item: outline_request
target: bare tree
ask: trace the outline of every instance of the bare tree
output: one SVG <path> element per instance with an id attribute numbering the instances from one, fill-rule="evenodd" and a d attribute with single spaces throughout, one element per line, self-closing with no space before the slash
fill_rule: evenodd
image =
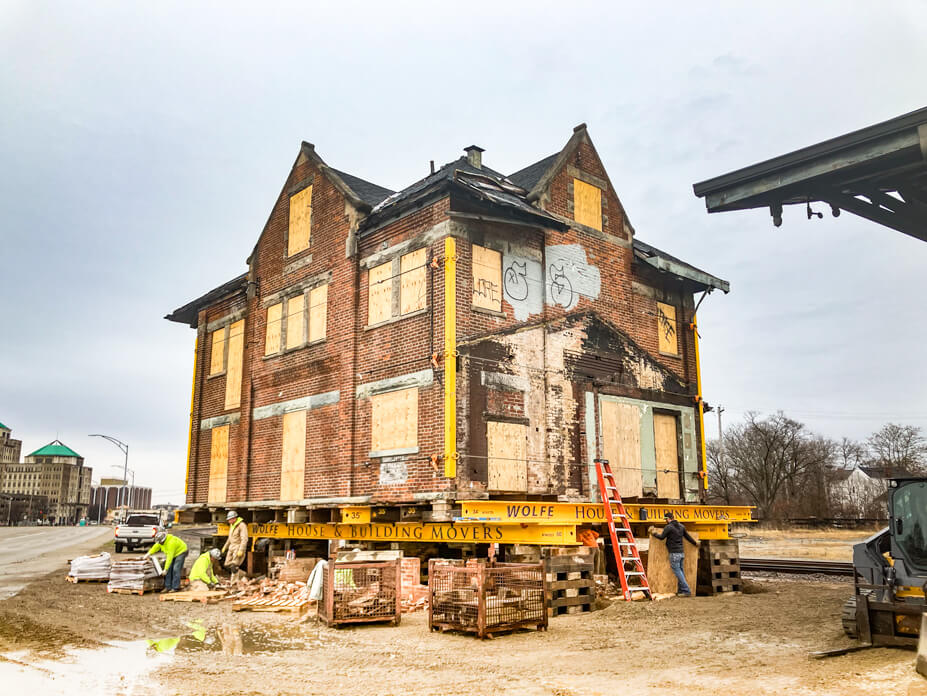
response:
<path id="1" fill-rule="evenodd" d="M 740 504 L 742 496 L 735 480 L 735 472 L 731 467 L 727 458 L 722 458 L 722 451 L 719 441 L 715 440 L 707 443 L 706 450 L 708 470 L 708 494 L 711 501 L 715 503 L 727 505 Z"/>
<path id="2" fill-rule="evenodd" d="M 911 473 L 924 473 L 927 468 L 927 443 L 919 427 L 892 423 L 888 423 L 868 438 L 867 443 L 871 453 L 870 466 L 879 467 L 888 475 Z"/>
<path id="3" fill-rule="evenodd" d="M 866 446 L 864 444 L 846 437 L 843 437 L 838 445 L 836 456 L 835 466 L 844 469 L 852 469 L 857 467 L 866 461 L 868 454 Z"/>

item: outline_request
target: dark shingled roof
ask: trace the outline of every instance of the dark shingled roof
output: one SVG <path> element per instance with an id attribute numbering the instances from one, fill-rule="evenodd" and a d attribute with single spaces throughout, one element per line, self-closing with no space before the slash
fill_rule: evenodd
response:
<path id="1" fill-rule="evenodd" d="M 512 182 L 530 192 L 538 182 L 553 164 L 561 152 L 557 152 L 534 163 L 508 176 L 508 179 Z"/>
<path id="2" fill-rule="evenodd" d="M 726 293 L 730 290 L 729 282 L 714 276 L 635 237 L 633 241 L 633 246 L 635 257 L 664 272 L 674 272 L 706 288 L 717 288 Z"/>
<path id="3" fill-rule="evenodd" d="M 164 318 L 170 321 L 187 324 L 193 328 L 197 326 L 199 311 L 225 296 L 238 292 L 243 291 L 247 284 L 247 272 L 213 289 L 196 299 L 175 310 Z"/>
<path id="4" fill-rule="evenodd" d="M 386 188 L 352 175 L 333 168 L 329 168 L 346 183 L 357 195 L 360 199 L 372 207 L 373 207 L 395 192 Z"/>

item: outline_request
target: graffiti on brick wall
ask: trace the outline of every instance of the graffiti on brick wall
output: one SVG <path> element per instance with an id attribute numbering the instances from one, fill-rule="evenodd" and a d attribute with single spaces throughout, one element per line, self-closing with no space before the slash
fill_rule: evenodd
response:
<path id="1" fill-rule="evenodd" d="M 576 307 L 581 297 L 593 300 L 598 298 L 601 288 L 600 272 L 597 267 L 588 264 L 585 250 L 578 244 L 565 245 L 546 246 L 545 255 L 546 270 L 541 262 L 513 253 L 506 253 L 502 260 L 502 287 L 504 300 L 513 307 L 516 320 L 522 321 L 542 312 L 544 303 L 568 309 Z"/>
<path id="2" fill-rule="evenodd" d="M 582 246 L 577 244 L 546 246 L 545 257 L 548 268 L 548 274 L 546 286 L 546 303 L 569 310 L 577 306 L 581 297 L 591 300 L 598 299 L 601 289 L 601 279 L 599 269 L 587 263 L 586 253 Z"/>

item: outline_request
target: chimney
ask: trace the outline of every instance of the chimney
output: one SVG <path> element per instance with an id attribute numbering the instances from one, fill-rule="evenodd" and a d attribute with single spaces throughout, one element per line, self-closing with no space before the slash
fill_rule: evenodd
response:
<path id="1" fill-rule="evenodd" d="M 465 148 L 464 149 L 467 154 L 468 163 L 475 168 L 481 169 L 481 154 L 485 150 L 475 145 L 472 145 Z"/>

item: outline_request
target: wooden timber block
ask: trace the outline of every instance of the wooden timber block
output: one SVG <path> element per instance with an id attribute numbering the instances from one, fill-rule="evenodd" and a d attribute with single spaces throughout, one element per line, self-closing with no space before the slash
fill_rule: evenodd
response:
<path id="1" fill-rule="evenodd" d="M 107 588 L 107 592 L 110 593 L 130 595 L 143 595 L 149 592 L 153 592 L 153 589 L 140 589 L 118 588 Z"/>
<path id="2" fill-rule="evenodd" d="M 77 578 L 69 575 L 65 577 L 67 582 L 76 584 L 79 583 L 108 583 L 110 578 Z"/>

